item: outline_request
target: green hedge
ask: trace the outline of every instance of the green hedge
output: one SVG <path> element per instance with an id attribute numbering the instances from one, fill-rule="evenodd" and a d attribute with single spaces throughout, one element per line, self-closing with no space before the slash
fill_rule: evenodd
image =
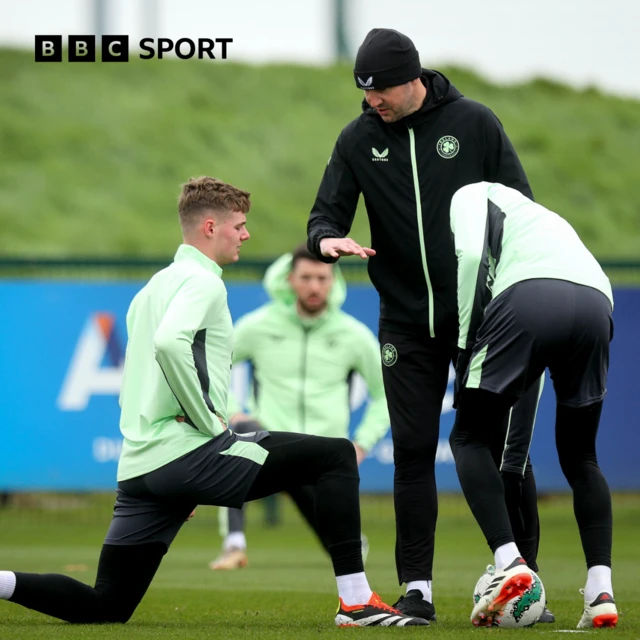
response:
<path id="1" fill-rule="evenodd" d="M 134 60 L 127 64 L 35 64 L 32 53 L 0 49 L 0 254 L 38 256 L 171 255 L 179 239 L 175 205 L 180 183 L 192 175 L 214 175 L 252 192 L 251 230 L 245 256 L 276 256 L 304 239 L 307 215 L 339 129 L 359 113 L 362 94 L 354 88 L 349 67 L 311 68 L 291 65 L 249 66 L 221 62 Z M 490 106 L 502 120 L 523 161 L 538 200 L 568 218 L 598 257 L 638 258 L 640 234 L 640 103 L 589 90 L 580 92 L 546 81 L 499 87 L 461 69 L 443 69 L 463 93 Z M 360 211 L 353 232 L 355 238 L 368 242 L 366 216 Z"/>

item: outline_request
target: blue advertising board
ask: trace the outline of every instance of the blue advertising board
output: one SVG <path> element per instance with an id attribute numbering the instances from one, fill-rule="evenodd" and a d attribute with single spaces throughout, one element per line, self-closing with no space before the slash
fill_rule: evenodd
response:
<path id="1" fill-rule="evenodd" d="M 2 281 L 0 291 L 4 312 L 0 316 L 0 373 L 3 413 L 0 441 L 0 490 L 112 490 L 115 486 L 116 466 L 121 444 L 118 399 L 126 341 L 125 316 L 130 301 L 143 283 L 65 283 Z M 612 346 L 609 385 L 598 441 L 599 461 L 613 489 L 640 490 L 640 395 L 638 389 L 640 290 L 619 290 L 615 292 L 615 336 Z M 540 491 L 569 490 L 557 462 L 553 433 L 555 413 L 552 385 L 547 383 L 541 402 L 531 453 Z M 363 492 L 389 492 L 393 485 L 393 448 L 389 435 L 374 448 L 361 468 Z M 454 416 L 452 408 L 452 375 L 442 413 L 436 469 L 439 490 L 460 491 L 448 442 Z M 351 285 L 344 309 L 376 331 L 378 316 L 378 297 L 373 287 Z M 229 284 L 229 304 L 234 320 L 267 301 L 261 284 Z M 353 415 L 352 426 L 357 423 L 366 402 L 366 389 L 355 383 L 352 395 Z M 242 394 L 245 372 L 239 367 L 234 374 L 234 389 Z"/>

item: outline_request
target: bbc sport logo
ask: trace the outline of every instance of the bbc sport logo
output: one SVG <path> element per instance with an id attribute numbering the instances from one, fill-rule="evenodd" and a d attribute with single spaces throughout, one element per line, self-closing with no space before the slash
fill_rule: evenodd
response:
<path id="1" fill-rule="evenodd" d="M 167 53 L 174 52 L 179 59 L 189 59 L 195 57 L 199 59 L 227 59 L 228 45 L 233 42 L 233 38 L 200 38 L 194 41 L 188 38 L 181 38 L 176 41 L 166 38 L 143 38 L 139 43 L 140 59 L 163 59 Z M 69 62 L 95 62 L 97 52 L 95 35 L 69 35 L 67 42 L 67 58 Z M 100 53 L 102 62 L 129 62 L 129 35 L 103 35 L 101 39 Z M 35 35 L 35 62 L 62 62 L 63 54 L 63 37 L 59 35 Z"/>

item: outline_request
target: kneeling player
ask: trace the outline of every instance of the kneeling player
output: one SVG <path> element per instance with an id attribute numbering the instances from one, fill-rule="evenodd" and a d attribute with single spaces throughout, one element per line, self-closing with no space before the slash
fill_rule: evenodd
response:
<path id="1" fill-rule="evenodd" d="M 515 542 L 505 501 L 503 484 L 490 452 L 490 443 L 510 408 L 549 367 L 557 398 L 556 442 L 561 468 L 573 491 L 575 512 L 588 570 L 584 596 L 584 611 L 577 627 L 616 626 L 618 614 L 613 599 L 611 576 L 612 517 L 610 491 L 597 463 L 595 445 L 608 371 L 613 301 L 610 282 L 567 221 L 506 186 L 482 182 L 469 185 L 456 192 L 451 204 L 451 224 L 458 261 L 459 349 L 472 349 L 471 360 L 460 382 L 458 409 L 451 439 L 459 480 L 469 505 L 495 555 L 495 563 L 501 580 L 495 580 L 471 613 L 474 624 L 486 624 L 491 618 L 494 601 L 503 588 L 526 584 L 526 573 L 530 572 Z"/>
<path id="2" fill-rule="evenodd" d="M 133 300 L 127 315 L 128 341 L 121 398 L 121 430 L 125 439 L 118 468 L 118 490 L 114 516 L 101 551 L 95 588 L 63 575 L 0 572 L 0 597 L 58 618 L 77 623 L 127 622 L 142 599 L 174 537 L 198 504 L 240 508 L 243 503 L 303 485 L 315 487 L 315 517 L 333 563 L 340 601 L 335 621 L 338 626 L 428 626 L 424 619 L 404 615 L 384 603 L 370 589 L 363 567 L 360 535 L 359 478 L 354 447 L 349 440 L 264 431 L 240 436 L 227 429 L 226 409 L 232 353 L 232 325 L 220 266 L 237 261 L 241 244 L 250 238 L 245 226 L 250 194 L 213 178 L 191 179 L 183 188 L 178 207 L 183 240 L 171 265 L 155 275 Z"/>

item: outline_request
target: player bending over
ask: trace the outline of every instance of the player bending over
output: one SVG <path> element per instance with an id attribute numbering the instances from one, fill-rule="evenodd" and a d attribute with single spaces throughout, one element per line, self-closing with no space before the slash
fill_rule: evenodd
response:
<path id="1" fill-rule="evenodd" d="M 458 263 L 459 349 L 472 349 L 471 362 L 462 378 L 455 425 L 450 438 L 462 491 L 495 556 L 496 578 L 472 611 L 473 624 L 486 624 L 495 612 L 495 602 L 502 589 L 525 584 L 529 570 L 514 540 L 500 474 L 492 458 L 489 444 L 510 408 L 549 367 L 557 398 L 556 443 L 561 467 L 573 491 L 575 511 L 588 571 L 584 595 L 584 611 L 577 627 L 614 627 L 618 619 L 611 582 L 612 509 L 609 489 L 597 463 L 595 446 L 608 372 L 613 300 L 609 279 L 566 220 L 502 184 L 482 182 L 466 186 L 457 191 L 451 203 L 451 223 Z"/>

